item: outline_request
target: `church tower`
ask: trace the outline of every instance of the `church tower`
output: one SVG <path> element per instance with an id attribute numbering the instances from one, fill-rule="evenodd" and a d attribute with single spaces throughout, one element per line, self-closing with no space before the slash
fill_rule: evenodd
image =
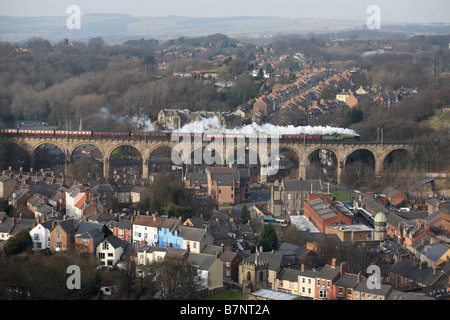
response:
<path id="1" fill-rule="evenodd" d="M 255 261 L 243 261 L 241 267 L 241 274 L 243 295 L 245 296 L 250 293 L 262 289 L 267 289 L 268 285 L 268 273 L 269 265 L 268 261 L 258 261 L 256 258 Z"/>

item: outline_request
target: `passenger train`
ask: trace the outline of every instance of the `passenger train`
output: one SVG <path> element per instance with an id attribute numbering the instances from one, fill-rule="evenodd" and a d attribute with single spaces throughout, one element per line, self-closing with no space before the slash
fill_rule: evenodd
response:
<path id="1" fill-rule="evenodd" d="M 233 134 L 211 133 L 192 133 L 170 132 L 159 131 L 147 132 L 110 132 L 88 131 L 75 131 L 53 130 L 36 130 L 14 129 L 5 129 L 0 131 L 6 135 L 24 135 L 47 136 L 58 136 L 70 138 L 84 137 L 120 139 L 131 138 L 160 140 L 175 140 L 184 137 L 188 134 L 191 139 L 207 139 L 207 141 L 212 141 L 209 139 L 233 139 L 266 138 L 268 139 L 274 136 L 266 134 Z M 304 134 L 281 134 L 275 138 L 284 141 L 306 141 L 310 142 L 319 141 L 324 142 L 331 141 L 345 141 L 360 140 L 360 136 L 357 134 L 354 135 L 350 134 L 314 135 Z"/>

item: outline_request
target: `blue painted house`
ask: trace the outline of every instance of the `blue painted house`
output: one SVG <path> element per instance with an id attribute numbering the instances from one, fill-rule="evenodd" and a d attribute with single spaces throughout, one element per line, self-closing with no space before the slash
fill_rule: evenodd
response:
<path id="1" fill-rule="evenodd" d="M 182 226 L 182 221 L 178 219 L 165 219 L 161 226 L 158 234 L 159 246 L 162 247 L 168 247 L 170 243 L 173 248 L 177 248 L 182 249 L 183 247 L 183 237 L 179 236 L 179 227 Z"/>

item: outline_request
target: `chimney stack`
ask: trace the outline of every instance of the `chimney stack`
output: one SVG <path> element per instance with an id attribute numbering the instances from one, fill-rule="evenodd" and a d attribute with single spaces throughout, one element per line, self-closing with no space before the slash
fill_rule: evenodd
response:
<path id="1" fill-rule="evenodd" d="M 333 258 L 331 263 L 331 267 L 334 268 L 336 267 L 336 258 Z"/>
<path id="2" fill-rule="evenodd" d="M 421 261 L 419 264 L 419 266 L 420 270 L 421 270 L 427 267 L 427 262 L 425 261 Z"/>
<path id="3" fill-rule="evenodd" d="M 434 266 L 433 269 L 433 274 L 435 275 L 437 271 L 440 271 L 441 270 L 440 266 Z"/>
<path id="4" fill-rule="evenodd" d="M 340 267 L 340 274 L 342 275 L 347 271 L 346 268 L 346 262 L 341 262 Z"/>

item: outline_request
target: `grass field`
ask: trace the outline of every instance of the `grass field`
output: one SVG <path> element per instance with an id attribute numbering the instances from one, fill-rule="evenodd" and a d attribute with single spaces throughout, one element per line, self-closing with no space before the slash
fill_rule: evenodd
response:
<path id="1" fill-rule="evenodd" d="M 334 191 L 336 192 L 332 192 L 332 198 L 333 198 L 337 201 L 347 201 L 352 199 L 353 195 L 348 193 L 339 191 Z"/>
<path id="2" fill-rule="evenodd" d="M 242 296 L 240 292 L 232 290 L 225 290 L 213 295 L 209 296 L 205 299 L 208 300 L 242 300 Z"/>

